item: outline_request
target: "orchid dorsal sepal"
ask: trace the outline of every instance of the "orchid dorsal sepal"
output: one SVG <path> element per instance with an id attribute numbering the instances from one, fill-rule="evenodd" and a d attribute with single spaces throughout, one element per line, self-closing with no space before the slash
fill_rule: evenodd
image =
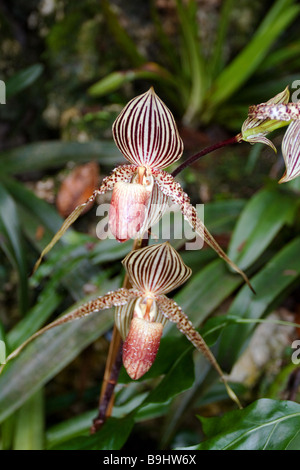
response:
<path id="1" fill-rule="evenodd" d="M 143 166 L 147 168 L 165 168 L 178 160 L 181 156 L 183 152 L 183 143 L 181 139 L 173 116 L 171 112 L 151 87 L 147 92 L 134 98 L 126 105 L 113 124 L 113 135 L 116 145 L 127 160 L 138 167 Z"/>
<path id="2" fill-rule="evenodd" d="M 192 272 L 190 268 L 186 266 L 181 257 L 169 242 L 156 245 L 151 245 L 141 250 L 134 250 L 127 255 L 122 262 L 129 276 L 132 286 L 138 289 L 146 295 L 149 293 L 154 294 L 165 294 L 175 289 L 184 283 L 191 276 Z"/>

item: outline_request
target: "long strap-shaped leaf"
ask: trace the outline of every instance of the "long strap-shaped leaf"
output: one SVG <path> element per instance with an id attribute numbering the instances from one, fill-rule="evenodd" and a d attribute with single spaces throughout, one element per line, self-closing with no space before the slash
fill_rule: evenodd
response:
<path id="1" fill-rule="evenodd" d="M 103 194 L 110 190 L 112 190 L 117 181 L 125 182 L 129 182 L 131 179 L 137 167 L 133 165 L 125 165 L 116 168 L 112 173 L 112 174 L 104 179 L 100 188 L 94 191 L 92 195 L 88 198 L 86 202 L 76 207 L 74 211 L 70 214 L 64 222 L 62 226 L 42 252 L 40 256 L 33 269 L 33 273 L 37 270 L 44 256 L 48 253 L 64 234 L 69 227 L 74 223 L 89 203 L 93 202 L 98 195 Z"/>
<path id="2" fill-rule="evenodd" d="M 15 357 L 33 340 L 47 331 L 58 326 L 86 316 L 98 311 L 110 308 L 116 306 L 120 306 L 125 304 L 131 300 L 131 299 L 139 297 L 141 293 L 134 289 L 129 289 L 121 288 L 115 291 L 110 292 L 103 296 L 96 299 L 92 300 L 87 303 L 56 320 L 38 331 L 24 342 L 6 358 L 6 362 L 0 369 L 0 373 L 1 373 L 5 364 Z"/>
<path id="3" fill-rule="evenodd" d="M 159 187 L 164 194 L 170 197 L 171 200 L 180 207 L 182 213 L 191 226 L 200 237 L 212 248 L 217 252 L 219 256 L 227 262 L 234 270 L 240 274 L 253 292 L 255 292 L 248 278 L 244 272 L 229 258 L 216 241 L 199 218 L 196 209 L 191 205 L 189 197 L 183 190 L 179 183 L 175 181 L 172 175 L 161 170 L 153 170 L 153 174 Z"/>
<path id="4" fill-rule="evenodd" d="M 195 347 L 198 350 L 203 354 L 216 370 L 225 386 L 229 396 L 239 406 L 240 410 L 242 407 L 238 398 L 229 385 L 225 377 L 223 372 L 209 348 L 200 334 L 195 329 L 193 325 L 187 316 L 177 304 L 175 301 L 163 295 L 157 296 L 159 308 L 162 314 L 172 322 L 176 323 L 177 327 L 189 340 Z"/>

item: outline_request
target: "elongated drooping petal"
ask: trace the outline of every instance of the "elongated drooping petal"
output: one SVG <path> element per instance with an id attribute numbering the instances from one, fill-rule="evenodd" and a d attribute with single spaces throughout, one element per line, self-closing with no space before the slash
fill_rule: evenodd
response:
<path id="1" fill-rule="evenodd" d="M 172 114 L 167 107 L 155 93 L 152 86 L 149 91 L 131 100 L 125 107 L 116 120 L 113 126 L 113 136 L 116 144 L 126 159 L 138 166 L 143 166 L 151 168 L 165 168 L 176 161 L 181 157 L 183 150 L 183 144 L 178 132 L 177 127 Z"/>
<path id="2" fill-rule="evenodd" d="M 123 364 L 129 376 L 134 380 L 136 380 L 143 376 L 151 367 L 155 359 L 159 346 L 163 330 L 163 324 L 148 321 L 140 318 L 133 318 L 130 327 L 129 333 L 123 346 Z"/>
<path id="3" fill-rule="evenodd" d="M 148 246 L 142 250 L 135 250 L 128 254 L 122 262 L 129 276 L 131 282 L 133 286 L 143 292 L 150 292 L 154 294 L 168 293 L 184 283 L 191 275 L 191 269 L 184 264 L 180 256 L 174 248 L 167 242 L 161 244 Z"/>
<path id="4" fill-rule="evenodd" d="M 295 178 L 300 175 L 300 121 L 293 121 L 289 126 L 284 136 L 282 143 L 282 153 L 286 166 L 286 170 L 283 176 L 280 180 L 279 183 L 287 182 Z"/>
<path id="5" fill-rule="evenodd" d="M 54 321 L 37 332 L 33 335 L 14 351 L 6 358 L 6 363 L 18 355 L 25 346 L 33 340 L 47 331 L 58 326 L 86 316 L 98 311 L 110 308 L 116 306 L 120 306 L 125 304 L 134 298 L 137 298 L 141 295 L 140 292 L 134 289 L 129 289 L 121 288 L 113 292 L 110 292 L 103 296 L 89 302 Z"/>
<path id="6" fill-rule="evenodd" d="M 219 256 L 223 259 L 236 271 L 241 275 L 252 291 L 253 289 L 248 278 L 244 272 L 228 257 L 213 237 L 199 218 L 196 209 L 190 204 L 190 200 L 186 193 L 184 192 L 179 183 L 175 181 L 172 175 L 161 170 L 156 170 L 153 174 L 162 192 L 169 197 L 174 203 L 179 205 L 181 211 L 185 218 L 198 235 L 212 248 L 216 251 Z"/>
<path id="7" fill-rule="evenodd" d="M 123 242 L 131 238 L 136 238 L 139 234 L 141 228 L 142 228 L 147 210 L 147 203 L 150 196 L 143 184 L 118 182 L 115 186 L 113 191 L 109 214 L 109 226 L 113 234 L 118 241 Z"/>
<path id="8" fill-rule="evenodd" d="M 251 116 L 246 119 L 242 125 L 241 134 L 243 140 L 252 144 L 260 142 L 269 146 L 276 152 L 276 148 L 272 142 L 264 136 L 282 126 L 280 122 L 272 120 L 268 117 L 260 119 L 255 116 Z M 290 94 L 287 86 L 283 91 L 270 99 L 265 103 L 261 103 L 264 105 L 276 105 L 281 103 L 288 104 Z"/>
<path id="9" fill-rule="evenodd" d="M 261 104 L 249 107 L 249 116 L 254 117 L 260 119 L 264 119 L 268 118 L 272 120 L 283 121 L 300 120 L 300 103 L 289 103 L 285 104 L 281 103 L 276 105 L 268 104 Z"/>
<path id="10" fill-rule="evenodd" d="M 209 348 L 200 334 L 195 329 L 193 325 L 186 315 L 174 300 L 170 299 L 163 295 L 157 296 L 157 303 L 163 315 L 165 315 L 170 321 L 175 323 L 180 331 L 189 339 L 196 349 L 200 351 L 212 365 L 220 376 L 224 384 L 231 399 L 237 403 L 241 409 L 241 406 L 237 396 L 230 387 L 227 382 L 223 372 Z"/>
<path id="11" fill-rule="evenodd" d="M 103 194 L 110 190 L 112 190 L 117 182 L 120 181 L 129 182 L 132 178 L 137 168 L 133 165 L 125 165 L 116 168 L 111 175 L 105 178 L 104 179 L 99 189 L 93 192 L 86 202 L 78 206 L 67 218 L 60 229 L 55 235 L 51 241 L 42 252 L 39 258 L 34 267 L 33 273 L 38 268 L 43 258 L 53 247 L 56 244 L 66 231 L 77 219 L 84 210 L 88 204 L 95 200 L 98 195 Z"/>

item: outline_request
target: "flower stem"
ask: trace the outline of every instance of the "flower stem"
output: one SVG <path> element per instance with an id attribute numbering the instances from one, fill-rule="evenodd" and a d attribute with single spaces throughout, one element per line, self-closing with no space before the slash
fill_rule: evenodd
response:
<path id="1" fill-rule="evenodd" d="M 190 157 L 172 172 L 172 176 L 174 177 L 178 175 L 184 169 L 189 166 L 202 157 L 216 150 L 224 147 L 230 145 L 241 142 L 241 135 L 239 134 L 235 136 L 205 148 L 196 154 Z"/>

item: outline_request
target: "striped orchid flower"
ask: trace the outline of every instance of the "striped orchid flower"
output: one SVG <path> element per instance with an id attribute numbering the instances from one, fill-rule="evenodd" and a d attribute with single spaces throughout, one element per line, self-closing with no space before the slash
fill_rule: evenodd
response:
<path id="1" fill-rule="evenodd" d="M 262 142 L 272 147 L 276 151 L 275 145 L 264 136 L 268 133 L 283 126 L 288 126 L 282 141 L 282 154 L 285 162 L 286 170 L 279 183 L 287 182 L 295 178 L 300 175 L 300 103 L 290 103 L 289 100 L 290 95 L 287 86 L 286 89 L 267 102 L 249 107 L 248 119 L 244 123 L 242 131 L 246 137 L 251 131 L 252 126 L 253 138 L 252 142 Z M 242 140 L 252 141 L 247 138 Z"/>
<path id="2" fill-rule="evenodd" d="M 109 217 L 109 226 L 116 239 L 120 241 L 124 241 L 130 238 L 142 238 L 144 233 L 159 220 L 166 208 L 169 201 L 178 205 L 182 213 L 196 233 L 226 261 L 232 268 L 238 272 L 251 287 L 247 276 L 228 257 L 198 217 L 196 209 L 191 205 L 189 197 L 169 173 L 165 172 L 164 168 L 177 161 L 183 153 L 183 143 L 179 135 L 175 121 L 171 112 L 156 94 L 152 86 L 147 92 L 133 99 L 127 104 L 114 123 L 113 128 L 113 136 L 116 144 L 123 155 L 131 164 L 117 167 L 112 174 L 104 179 L 102 184 L 85 203 L 78 206 L 66 220 L 51 242 L 43 251 L 35 267 L 37 268 L 43 257 L 47 253 L 82 212 L 86 206 L 98 196 L 112 190 L 112 196 Z"/>
<path id="3" fill-rule="evenodd" d="M 191 269 L 185 265 L 177 251 L 167 242 L 161 244 L 153 245 L 130 252 L 122 262 L 128 276 L 132 289 L 121 288 L 89 302 L 46 326 L 32 336 L 6 358 L 6 363 L 18 355 L 27 344 L 50 329 L 101 310 L 116 307 L 116 323 L 123 339 L 123 364 L 130 377 L 135 380 L 140 378 L 149 370 L 155 359 L 159 346 L 164 326 L 167 320 L 176 323 L 177 327 L 199 351 L 203 353 L 219 374 L 232 399 L 239 403 L 237 398 L 227 383 L 222 371 L 210 350 L 201 336 L 195 329 L 186 315 L 173 299 L 169 298 L 165 295 L 183 284 L 192 274 Z"/>

